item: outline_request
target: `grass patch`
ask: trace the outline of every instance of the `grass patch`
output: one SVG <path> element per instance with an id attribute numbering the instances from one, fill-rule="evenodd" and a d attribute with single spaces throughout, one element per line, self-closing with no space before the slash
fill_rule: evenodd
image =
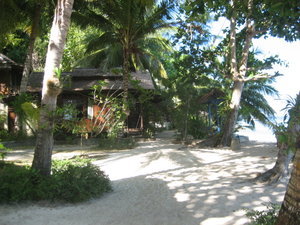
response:
<path id="1" fill-rule="evenodd" d="M 76 159 L 70 160 L 53 161 L 52 171 L 52 175 L 48 177 L 41 176 L 38 172 L 32 169 L 28 166 L 19 166 L 9 163 L 0 162 L 0 203 L 7 203 L 27 201 L 37 201 L 44 200 L 70 202 L 81 202 L 92 198 L 99 197 L 104 193 L 112 190 L 112 188 L 108 176 L 96 166 L 92 164 L 90 160 L 77 158 Z"/>
<path id="2" fill-rule="evenodd" d="M 102 150 L 119 150 L 132 149 L 136 147 L 136 142 L 134 138 L 130 137 L 128 138 L 101 138 L 97 149 Z"/>
<path id="3" fill-rule="evenodd" d="M 271 203 L 267 204 L 266 205 L 267 209 L 265 210 L 260 211 L 256 210 L 242 209 L 246 211 L 246 215 L 251 221 L 250 225 L 275 225 L 278 215 L 280 209 L 280 205 Z"/>

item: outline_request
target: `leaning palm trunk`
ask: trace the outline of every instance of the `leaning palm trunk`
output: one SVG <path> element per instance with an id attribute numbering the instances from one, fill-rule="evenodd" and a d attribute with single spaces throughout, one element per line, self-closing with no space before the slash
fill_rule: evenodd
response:
<path id="1" fill-rule="evenodd" d="M 56 8 L 50 36 L 45 67 L 43 84 L 40 116 L 34 157 L 31 167 L 37 170 L 44 175 L 50 175 L 51 167 L 51 160 L 53 144 L 53 133 L 54 123 L 53 114 L 56 108 L 57 97 L 61 90 L 61 86 L 58 74 L 55 74 L 55 70 L 60 67 L 66 38 L 70 23 L 70 19 L 74 0 L 58 0 Z"/>
<path id="2" fill-rule="evenodd" d="M 300 225 L 300 92 L 296 98 L 295 104 L 289 111 L 290 116 L 288 134 L 290 138 L 288 145 L 295 147 L 296 151 L 294 161 L 291 177 L 289 181 L 287 190 L 279 213 L 278 218 L 276 225 L 282 225 L 280 224 L 289 225 Z"/>
<path id="3" fill-rule="evenodd" d="M 294 161 L 294 165 L 290 180 L 287 189 L 279 214 L 276 224 L 277 225 L 299 225 L 300 223 L 300 200 L 299 202 L 300 196 L 300 136 L 298 139 L 298 145 L 297 150 Z"/>
<path id="4" fill-rule="evenodd" d="M 26 92 L 26 89 L 28 81 L 29 74 L 31 70 L 32 64 L 32 58 L 34 46 L 38 33 L 39 28 L 39 24 L 41 15 L 41 11 L 42 7 L 40 3 L 37 3 L 34 14 L 32 22 L 32 26 L 30 36 L 29 44 L 23 70 L 21 83 L 20 88 L 20 93 L 22 93 Z"/>
<path id="5" fill-rule="evenodd" d="M 261 174 L 253 180 L 256 181 L 254 182 L 272 184 L 277 182 L 281 178 L 286 176 L 289 175 L 289 165 L 292 158 L 294 154 L 288 150 L 286 145 L 281 145 L 279 148 L 278 154 L 277 155 L 277 159 L 275 164 L 272 168 Z"/>
<path id="6" fill-rule="evenodd" d="M 295 152 L 293 151 L 297 135 L 299 135 L 300 131 L 299 123 L 300 117 L 300 95 L 298 95 L 296 99 L 295 105 L 289 110 L 290 118 L 288 124 L 287 130 L 283 132 L 279 132 L 276 134 L 277 138 L 277 145 L 279 149 L 276 162 L 273 168 L 265 172 L 253 180 L 255 181 L 272 184 L 275 183 L 282 177 L 289 174 L 289 165 L 292 158 Z"/>

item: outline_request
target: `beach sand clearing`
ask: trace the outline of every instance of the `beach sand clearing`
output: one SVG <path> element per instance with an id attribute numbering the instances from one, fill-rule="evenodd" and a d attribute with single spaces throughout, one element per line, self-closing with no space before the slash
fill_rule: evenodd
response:
<path id="1" fill-rule="evenodd" d="M 249 222 L 242 208 L 255 209 L 264 209 L 263 203 L 281 203 L 286 189 L 287 178 L 283 180 L 274 186 L 250 183 L 249 178 L 253 177 L 258 173 L 272 167 L 276 159 L 277 150 L 275 143 L 264 143 L 250 142 L 244 143 L 240 151 L 233 151 L 228 148 L 185 148 L 181 150 L 181 145 L 173 144 L 170 139 L 159 138 L 153 141 L 141 142 L 136 149 L 111 153 L 104 159 L 93 162 L 107 173 L 112 181 L 114 191 L 106 194 L 100 198 L 91 200 L 87 202 L 73 205 L 69 204 L 52 204 L 30 203 L 14 205 L 0 205 L 0 225 L 7 225 L 240 225 Z"/>

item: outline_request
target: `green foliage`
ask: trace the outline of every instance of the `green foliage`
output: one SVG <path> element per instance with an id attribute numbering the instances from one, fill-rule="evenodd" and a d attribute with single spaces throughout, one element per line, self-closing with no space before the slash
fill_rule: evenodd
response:
<path id="1" fill-rule="evenodd" d="M 8 151 L 12 150 L 6 147 L 0 142 L 0 159 L 3 160 L 4 160 L 5 157 Z M 1 142 L 1 138 L 0 136 L 0 140 Z"/>
<path id="2" fill-rule="evenodd" d="M 284 120 L 281 124 L 272 126 L 275 134 L 276 134 L 277 140 L 279 144 L 283 144 L 286 145 L 289 151 L 296 151 L 296 140 L 300 133 L 300 128 L 299 124 L 300 118 L 300 92 L 294 99 L 292 98 L 288 99 L 287 102 L 286 106 L 283 110 L 287 111 L 286 112 L 284 116 Z"/>
<path id="3" fill-rule="evenodd" d="M 25 123 L 27 124 L 33 133 L 35 133 L 37 126 L 39 114 L 39 110 L 36 105 L 35 102 L 34 97 L 31 95 L 22 93 L 14 98 L 14 102 L 13 100 L 12 105 L 13 107 L 15 112 L 18 116 L 20 124 Z"/>
<path id="4" fill-rule="evenodd" d="M 29 123 L 32 130 L 36 131 L 38 127 L 38 123 L 40 112 L 39 108 L 32 102 L 25 102 L 21 104 L 21 108 L 25 114 L 26 118 L 27 124 Z"/>
<path id="5" fill-rule="evenodd" d="M 64 52 L 62 62 L 62 70 L 65 71 L 71 71 L 85 55 L 86 47 L 87 49 L 87 44 L 86 39 L 88 39 L 87 37 L 99 32 L 98 30 L 92 27 L 88 27 L 84 29 L 80 28 L 77 24 L 71 23 L 70 30 L 69 28 L 65 49 L 64 47 Z"/>
<path id="6" fill-rule="evenodd" d="M 119 90 L 103 91 L 103 90 L 107 83 L 103 81 L 99 81 L 98 84 L 93 86 L 92 89 L 93 103 L 98 106 L 99 110 L 93 117 L 91 120 L 91 127 L 85 132 L 91 132 L 91 136 L 97 136 L 104 132 L 107 132 L 109 137 L 116 138 L 123 127 L 126 115 L 123 109 L 122 92 L 119 92 Z"/>
<path id="7" fill-rule="evenodd" d="M 283 38 L 288 41 L 293 41 L 298 40 L 300 35 L 299 30 L 299 0 L 288 0 L 290 1 L 282 0 L 260 0 L 258 1 L 253 1 L 252 13 L 251 18 L 254 21 L 256 30 L 262 32 L 255 37 L 258 37 L 270 35 L 270 36 Z M 192 15 L 202 14 L 207 13 L 213 13 L 214 17 L 217 19 L 221 17 L 225 17 L 229 19 L 232 14 L 232 6 L 230 1 L 224 0 L 196 0 L 194 1 L 187 1 Z M 244 24 L 247 13 L 247 7 L 248 1 L 236 1 L 235 5 L 237 17 L 237 24 L 240 26 Z"/>
<path id="8" fill-rule="evenodd" d="M 75 5 L 74 7 L 76 10 L 73 14 L 74 21 L 84 28 L 91 26 L 98 29 L 98 33 L 94 33 L 90 35 L 86 36 L 87 48 L 87 55 L 84 61 L 82 61 L 84 66 L 89 66 L 98 67 L 104 70 L 129 64 L 131 71 L 148 69 L 152 75 L 158 78 L 166 76 L 165 71 L 161 63 L 155 54 L 158 48 L 161 51 L 168 51 L 168 41 L 161 36 L 158 32 L 164 28 L 170 27 L 170 24 L 166 23 L 166 18 L 169 18 L 169 13 L 172 6 L 171 1 L 162 1 L 158 4 L 154 1 L 117 0 L 111 1 L 94 1 L 90 2 L 86 1 L 84 5 Z M 130 55 L 125 60 L 125 50 Z"/>
<path id="9" fill-rule="evenodd" d="M 136 148 L 136 142 L 133 138 L 129 137 L 130 138 L 102 138 L 99 140 L 99 144 L 98 147 L 102 150 L 116 150 L 133 149 L 135 146 Z"/>
<path id="10" fill-rule="evenodd" d="M 71 202 L 78 202 L 101 196 L 104 192 L 108 192 L 112 190 L 110 182 L 107 176 L 96 166 L 92 164 L 89 160 L 77 158 L 73 160 L 53 161 L 52 175 L 46 178 L 36 171 L 27 166 L 19 166 L 12 164 L 0 163 L 0 202 L 11 202 L 32 201 L 45 200 Z"/>
<path id="11" fill-rule="evenodd" d="M 276 219 L 277 221 L 278 214 L 280 207 L 280 205 L 271 203 L 266 205 L 267 209 L 262 211 L 243 209 L 246 211 L 246 215 L 251 221 L 250 225 L 275 225 Z"/>
<path id="12" fill-rule="evenodd" d="M 11 133 L 6 130 L 0 130 L 0 140 L 5 141 L 20 141 L 25 139 L 29 137 L 25 134 L 25 133 L 21 131 L 17 131 L 16 133 Z"/>
<path id="13" fill-rule="evenodd" d="M 221 83 L 218 83 L 211 74 L 215 75 L 213 70 L 207 67 L 208 61 L 206 52 L 204 50 L 204 45 L 208 42 L 209 38 L 208 34 L 204 29 L 204 25 L 198 21 L 190 21 L 186 23 L 182 22 L 179 27 L 174 39 L 174 43 L 175 47 L 179 43 L 185 43 L 180 46 L 180 51 L 174 53 L 172 56 L 175 74 L 170 77 L 170 85 L 169 98 L 172 99 L 173 105 L 170 106 L 173 108 L 170 112 L 172 122 L 174 126 L 180 133 L 182 139 L 186 139 L 188 135 L 192 135 L 195 138 L 202 138 L 209 134 L 209 128 L 207 123 L 205 122 L 206 118 L 203 113 L 207 111 L 207 105 L 198 103 L 201 96 L 208 93 L 214 88 L 221 88 L 222 87 Z"/>

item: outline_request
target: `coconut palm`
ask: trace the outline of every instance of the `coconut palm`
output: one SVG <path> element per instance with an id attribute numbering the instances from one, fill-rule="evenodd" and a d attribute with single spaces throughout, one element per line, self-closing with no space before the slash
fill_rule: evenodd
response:
<path id="1" fill-rule="evenodd" d="M 275 225 L 287 224 L 285 225 L 295 225 L 300 223 L 300 206 L 299 202 L 300 194 L 300 181 L 299 177 L 300 171 L 300 123 L 299 125 L 300 117 L 300 94 L 299 92 L 295 99 L 295 103 L 289 111 L 289 116 L 290 118 L 288 124 L 288 128 L 287 133 L 288 137 L 287 143 L 290 147 L 296 151 L 294 160 L 292 173 L 290 178 L 285 196 L 279 212 L 278 218 Z"/>
<path id="2" fill-rule="evenodd" d="M 162 65 L 152 53 L 150 49 L 156 48 L 167 49 L 166 41 L 156 33 L 163 28 L 169 27 L 165 20 L 169 13 L 171 5 L 165 1 L 161 1 L 158 6 L 154 0 L 147 1 L 139 0 L 117 0 L 105 1 L 95 0 L 87 3 L 88 10 L 81 9 L 76 13 L 74 18 L 80 25 L 85 26 L 92 25 L 99 28 L 99 34 L 89 38 L 87 50 L 89 63 L 104 69 L 121 66 L 123 70 L 123 81 L 124 99 L 127 99 L 129 77 L 130 71 L 142 69 L 147 69 L 151 70 L 153 75 L 164 74 Z"/>
<path id="3" fill-rule="evenodd" d="M 255 127 L 255 120 L 263 124 L 271 127 L 272 126 L 275 113 L 274 109 L 269 105 L 267 100 L 266 100 L 265 96 L 274 96 L 278 95 L 278 91 L 273 87 L 272 88 L 271 83 L 275 81 L 275 77 L 273 77 L 268 79 L 249 82 L 245 84 L 244 89 L 242 96 L 238 119 L 244 121 L 252 127 Z"/>

